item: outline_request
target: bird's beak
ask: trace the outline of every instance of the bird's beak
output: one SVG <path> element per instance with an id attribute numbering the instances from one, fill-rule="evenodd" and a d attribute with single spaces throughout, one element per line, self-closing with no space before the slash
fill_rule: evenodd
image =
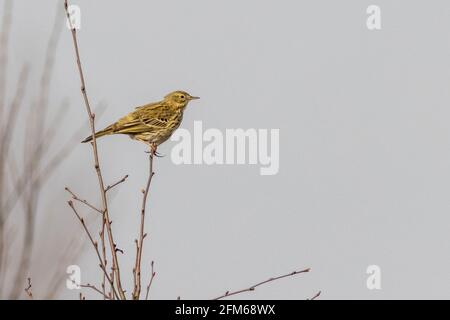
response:
<path id="1" fill-rule="evenodd" d="M 194 96 L 190 96 L 190 100 L 193 100 L 200 99 L 200 97 Z"/>

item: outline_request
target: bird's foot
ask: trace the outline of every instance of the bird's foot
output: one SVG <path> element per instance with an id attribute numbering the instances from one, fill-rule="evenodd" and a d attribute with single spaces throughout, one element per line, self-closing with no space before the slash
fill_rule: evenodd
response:
<path id="1" fill-rule="evenodd" d="M 147 151 L 145 152 L 151 154 L 151 156 L 162 157 L 163 157 L 165 156 L 157 152 L 157 145 L 154 143 L 149 144 L 150 146 L 150 151 Z"/>
<path id="2" fill-rule="evenodd" d="M 150 151 L 145 151 L 145 153 L 150 154 L 153 156 L 161 158 L 166 156 L 165 155 L 158 153 L 160 152 L 154 151 L 156 152 Z"/>

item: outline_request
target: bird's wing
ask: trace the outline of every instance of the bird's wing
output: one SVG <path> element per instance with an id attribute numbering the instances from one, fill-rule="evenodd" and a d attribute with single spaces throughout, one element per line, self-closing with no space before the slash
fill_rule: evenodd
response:
<path id="1" fill-rule="evenodd" d="M 149 132 L 163 128 L 167 126 L 170 110 L 166 104 L 162 103 L 155 103 L 153 104 L 146 105 L 136 108 L 135 111 L 120 119 L 115 125 L 114 131 L 115 133 L 132 134 L 136 134 L 144 132 Z"/>

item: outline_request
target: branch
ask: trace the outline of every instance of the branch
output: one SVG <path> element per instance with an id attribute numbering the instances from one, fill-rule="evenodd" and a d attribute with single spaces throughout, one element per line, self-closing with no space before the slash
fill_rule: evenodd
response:
<path id="1" fill-rule="evenodd" d="M 32 288 L 31 278 L 30 277 L 26 280 L 28 281 L 28 286 L 24 289 L 30 299 L 33 299 L 33 296 L 31 288 Z"/>
<path id="2" fill-rule="evenodd" d="M 100 267 L 103 271 L 105 275 L 105 276 L 111 285 L 112 288 L 115 292 L 115 288 L 111 279 L 108 274 L 102 258 L 98 249 L 98 244 L 93 238 L 89 230 L 88 229 L 84 220 L 79 214 L 75 208 L 74 203 L 70 200 L 69 199 L 68 204 L 73 211 L 80 222 L 86 233 L 90 241 L 94 248 L 100 262 Z"/>
<path id="3" fill-rule="evenodd" d="M 108 185 L 105 190 L 105 192 L 107 192 L 118 185 L 126 181 L 126 180 L 129 176 L 128 174 L 126 175 L 120 180 L 116 182 L 111 185 Z"/>
<path id="4" fill-rule="evenodd" d="M 107 258 L 105 242 L 105 224 L 103 221 L 101 230 L 99 234 L 101 243 L 101 246 L 103 261 L 106 269 L 107 263 Z M 102 279 L 102 283 L 101 283 L 103 295 L 106 296 L 106 288 L 105 284 L 106 282 L 106 278 L 105 274 L 103 274 Z M 111 290 L 114 288 L 114 274 L 111 274 Z M 113 293 L 112 292 L 114 291 L 111 291 L 111 300 L 115 298 Z"/>
<path id="5" fill-rule="evenodd" d="M 239 294 L 241 293 L 253 291 L 258 287 L 265 284 L 284 278 L 289 277 L 303 273 L 305 273 L 310 272 L 310 268 L 307 268 L 307 269 L 296 271 L 283 275 L 275 277 L 270 278 L 266 280 L 244 289 L 239 290 L 232 292 L 228 291 L 224 294 L 220 296 L 213 299 L 214 300 L 218 300 L 227 297 Z"/>
<path id="6" fill-rule="evenodd" d="M 156 147 L 154 150 L 153 147 L 149 154 L 149 175 L 146 186 L 145 190 L 143 190 L 143 198 L 141 212 L 141 217 L 140 230 L 139 241 L 136 241 L 137 250 L 136 255 L 135 266 L 133 270 L 134 276 L 134 289 L 132 295 L 134 300 L 139 300 L 141 289 L 141 262 L 143 247 L 143 241 L 147 234 L 144 232 L 146 205 L 147 199 L 149 192 L 151 182 L 154 175 L 153 168 L 153 158 L 156 153 Z"/>
<path id="7" fill-rule="evenodd" d="M 73 192 L 67 187 L 64 189 L 72 195 L 72 199 L 80 202 L 84 204 L 95 211 L 96 211 L 101 214 L 103 214 L 103 212 L 99 209 L 94 206 L 87 201 L 88 200 L 81 199 Z"/>
<path id="8" fill-rule="evenodd" d="M 111 298 L 109 297 L 103 292 L 95 286 L 88 283 L 84 285 L 80 285 L 80 287 L 84 288 L 88 288 L 93 290 L 100 294 L 104 297 L 104 299 L 108 300 Z"/>
<path id="9" fill-rule="evenodd" d="M 321 291 L 319 291 L 311 298 L 307 300 L 315 300 L 321 295 Z"/>
<path id="10" fill-rule="evenodd" d="M 126 299 L 124 291 L 121 284 L 120 270 L 111 227 L 108 208 L 106 193 L 100 166 L 95 133 L 95 115 L 92 113 L 88 96 L 86 90 L 85 81 L 80 56 L 76 29 L 73 27 L 68 9 L 68 1 L 64 0 L 64 5 L 67 18 L 70 24 L 73 43 L 81 85 L 81 92 L 84 100 L 86 111 L 89 117 L 91 132 L 93 139 L 91 144 L 93 149 L 93 153 L 95 165 L 94 165 L 97 175 L 103 206 L 102 210 L 104 215 L 103 221 L 107 231 L 113 263 L 112 269 L 116 279 L 115 279 L 120 299 L 124 300 Z"/>
<path id="11" fill-rule="evenodd" d="M 145 300 L 148 300 L 149 293 L 151 286 L 153 282 L 154 276 L 155 278 L 156 272 L 154 270 L 154 261 L 152 261 L 151 264 L 151 275 L 149 283 L 147 287 L 146 293 Z"/>

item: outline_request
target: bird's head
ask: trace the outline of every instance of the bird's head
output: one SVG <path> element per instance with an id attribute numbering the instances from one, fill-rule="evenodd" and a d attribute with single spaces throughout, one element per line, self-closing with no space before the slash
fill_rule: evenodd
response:
<path id="1" fill-rule="evenodd" d="M 171 93 L 170 93 L 164 97 L 164 100 L 171 103 L 178 105 L 181 107 L 185 107 L 191 100 L 199 99 L 199 97 L 192 96 L 186 92 L 182 91 L 175 91 Z"/>

